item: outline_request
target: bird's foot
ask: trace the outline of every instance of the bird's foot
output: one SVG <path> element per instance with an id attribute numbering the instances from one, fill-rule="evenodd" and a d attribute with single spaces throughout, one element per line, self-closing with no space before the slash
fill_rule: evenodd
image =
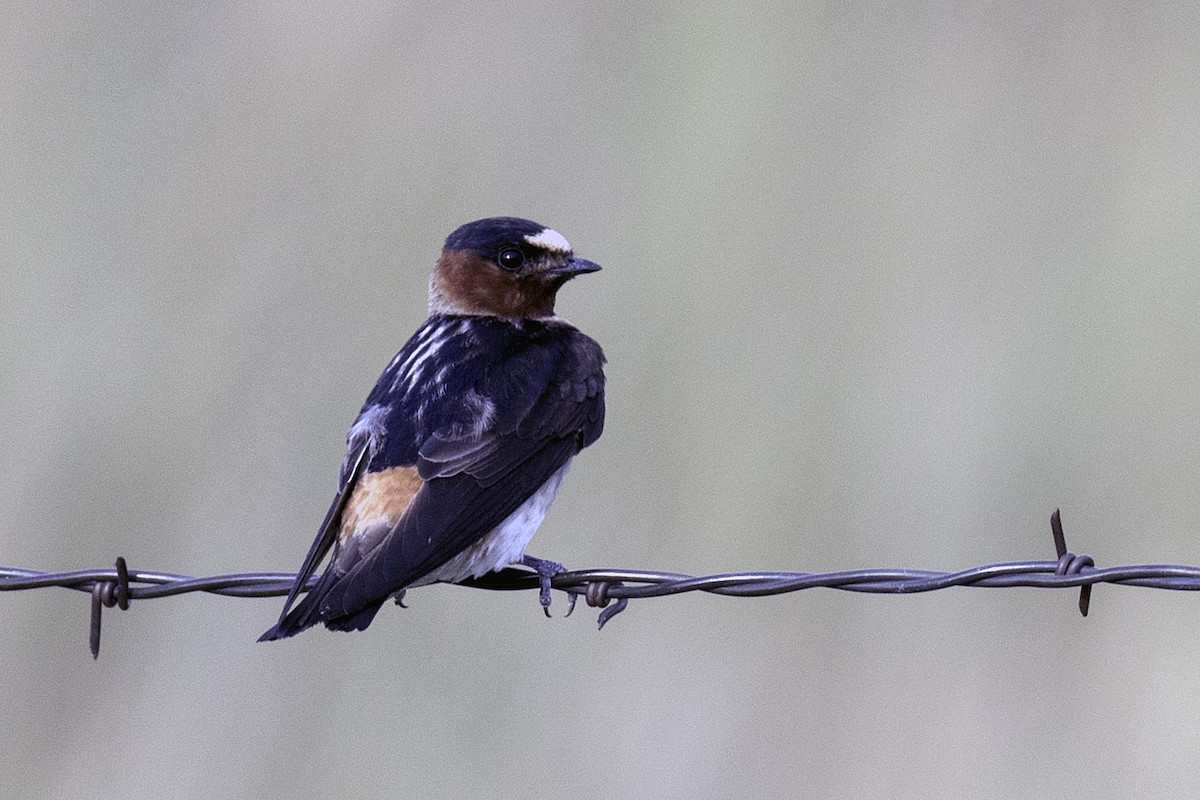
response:
<path id="1" fill-rule="evenodd" d="M 524 555 L 521 564 L 535 570 L 539 577 L 540 590 L 539 595 L 539 600 L 547 617 L 550 617 L 551 593 L 551 581 L 554 576 L 567 570 L 562 563 Z M 566 616 L 570 616 L 574 609 L 576 597 L 573 593 L 569 594 L 568 609 Z"/>
<path id="2" fill-rule="evenodd" d="M 406 590 L 402 589 L 393 594 L 392 598 L 397 606 L 407 609 L 408 607 L 403 603 L 406 592 Z"/>

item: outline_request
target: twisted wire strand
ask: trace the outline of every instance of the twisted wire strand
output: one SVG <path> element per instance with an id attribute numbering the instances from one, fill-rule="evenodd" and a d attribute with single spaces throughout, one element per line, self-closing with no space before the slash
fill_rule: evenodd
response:
<path id="1" fill-rule="evenodd" d="M 604 609 L 599 616 L 600 627 L 625 608 L 630 599 L 659 597 L 696 591 L 735 597 L 762 597 L 818 588 L 881 594 L 907 594 L 935 591 L 958 586 L 996 588 L 1025 587 L 1081 589 L 1079 611 L 1087 616 L 1091 586 L 1102 583 L 1181 591 L 1200 591 L 1200 567 L 1165 564 L 1132 565 L 1096 568 L 1091 557 L 1067 551 L 1058 510 L 1050 518 L 1058 560 L 1029 560 L 989 564 L 954 572 L 886 568 L 817 573 L 772 571 L 739 572 L 698 576 L 665 571 L 610 569 L 571 570 L 553 576 L 551 586 L 569 594 L 571 608 L 578 597 L 584 597 L 588 605 Z M 49 573 L 0 565 L 0 592 L 59 587 L 92 594 L 90 644 L 94 658 L 99 654 L 101 608 L 127 608 L 131 600 L 151 599 L 199 592 L 235 597 L 270 597 L 287 595 L 296 576 L 292 573 L 253 572 L 196 577 L 174 573 L 129 569 L 124 558 L 118 558 L 114 568 Z M 514 566 L 461 584 L 486 590 L 526 590 L 540 588 L 537 573 Z M 310 589 L 320 577 L 312 575 L 304 589 Z"/>
<path id="2" fill-rule="evenodd" d="M 610 569 L 571 570 L 558 574 L 551 581 L 553 588 L 583 597 L 589 584 L 602 582 L 610 584 L 609 597 L 629 599 L 659 597 L 697 591 L 740 598 L 783 594 L 814 588 L 829 588 L 863 593 L 906 594 L 934 591 L 957 586 L 996 588 L 1022 587 L 1075 588 L 1104 583 L 1173 590 L 1200 591 L 1200 566 L 1153 564 L 1090 568 L 1072 575 L 1055 573 L 1058 562 L 1033 560 L 988 564 L 956 572 L 886 568 L 821 573 L 754 571 L 695 576 L 680 573 L 646 570 Z M 198 592 L 234 597 L 272 597 L 286 595 L 295 577 L 293 573 L 251 572 L 198 577 L 154 571 L 128 570 L 129 599 L 151 599 Z M 115 567 L 65 572 L 44 572 L 0 566 L 0 592 L 59 587 L 91 593 L 97 584 L 117 583 L 119 576 Z M 539 588 L 537 573 L 518 568 L 510 568 L 459 584 L 486 590 L 526 590 Z M 320 577 L 309 578 L 307 589 Z"/>

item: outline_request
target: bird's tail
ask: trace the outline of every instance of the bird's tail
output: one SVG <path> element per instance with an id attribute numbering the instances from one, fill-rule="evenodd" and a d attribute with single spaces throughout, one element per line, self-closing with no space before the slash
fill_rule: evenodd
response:
<path id="1" fill-rule="evenodd" d="M 319 603 L 314 596 L 315 589 L 286 614 L 281 617 L 278 623 L 259 637 L 258 642 L 284 639 L 295 635 L 320 622 L 319 615 Z"/>
<path id="2" fill-rule="evenodd" d="M 277 624 L 263 634 L 257 641 L 271 641 L 289 638 L 319 623 L 323 623 L 329 630 L 346 631 L 354 631 L 363 630 L 368 627 L 386 599 L 382 599 L 348 615 L 340 617 L 326 617 L 322 612 L 322 604 L 334 582 L 332 570 L 327 570 L 308 594 L 293 608 L 281 617 Z"/>

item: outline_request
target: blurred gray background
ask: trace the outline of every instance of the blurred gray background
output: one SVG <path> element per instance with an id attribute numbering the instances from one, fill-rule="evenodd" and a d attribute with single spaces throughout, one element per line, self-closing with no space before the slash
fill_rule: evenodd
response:
<path id="1" fill-rule="evenodd" d="M 133 567 L 198 574 L 297 568 L 328 505 L 347 427 L 378 373 L 425 315 L 426 277 L 446 233 L 464 221 L 495 214 L 524 215 L 554 227 L 605 270 L 565 288 L 558 310 L 605 345 L 610 360 L 607 434 L 580 458 L 530 551 L 578 567 L 650 568 L 702 573 L 750 569 L 961 568 L 994 561 L 1053 557 L 1047 517 L 1061 504 L 1069 545 L 1106 563 L 1198 563 L 1200 330 L 1200 12 L 1192 5 L 1087 2 L 1049 4 L 543 3 L 7 4 L 0 44 L 0 564 L 50 570 L 103 567 L 124 554 Z M 750 601 L 699 595 L 636 602 L 600 634 L 591 608 L 544 620 L 533 595 L 431 586 L 357 636 L 316 630 L 279 645 L 254 644 L 282 602 L 189 595 L 107 613 L 100 661 L 86 654 L 87 597 L 61 589 L 0 595 L 2 796 L 65 798 L 130 790 L 157 797 L 830 797 L 1195 796 L 1200 790 L 1200 600 L 1184 593 L 1101 587 L 1084 621 L 1070 592 L 961 589 L 905 598 L 820 591 Z"/>

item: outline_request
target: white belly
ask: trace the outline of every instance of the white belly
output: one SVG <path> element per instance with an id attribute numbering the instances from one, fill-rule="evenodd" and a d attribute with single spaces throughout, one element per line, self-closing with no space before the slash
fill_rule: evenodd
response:
<path id="1" fill-rule="evenodd" d="M 478 577 L 521 561 L 527 546 L 543 520 L 559 489 L 570 465 L 570 461 L 557 471 L 523 504 L 479 541 L 443 565 L 411 585 L 416 586 L 437 582 L 456 582 L 468 577 Z"/>

